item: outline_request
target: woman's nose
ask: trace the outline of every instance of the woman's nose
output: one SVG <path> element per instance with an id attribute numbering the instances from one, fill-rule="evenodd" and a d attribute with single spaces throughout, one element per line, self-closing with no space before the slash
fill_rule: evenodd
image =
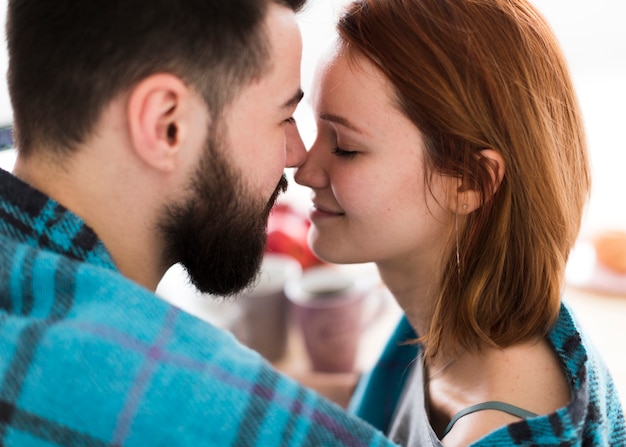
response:
<path id="1" fill-rule="evenodd" d="M 323 160 L 315 143 L 308 152 L 305 161 L 295 170 L 294 179 L 298 184 L 315 189 L 321 189 L 328 185 L 328 176 L 322 164 Z"/>
<path id="2" fill-rule="evenodd" d="M 286 124 L 285 133 L 286 157 L 286 167 L 290 168 L 293 167 L 298 167 L 304 163 L 307 155 L 306 150 L 298 129 L 297 124 L 295 122 Z"/>

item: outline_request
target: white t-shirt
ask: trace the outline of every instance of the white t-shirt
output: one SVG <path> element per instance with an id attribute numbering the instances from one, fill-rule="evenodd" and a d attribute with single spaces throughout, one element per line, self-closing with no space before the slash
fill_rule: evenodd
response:
<path id="1" fill-rule="evenodd" d="M 398 405 L 391 421 L 389 431 L 386 435 L 399 445 L 406 447 L 429 446 L 444 447 L 435 433 L 430 424 L 425 404 L 422 354 L 420 350 L 420 354 L 413 364 L 404 388 Z"/>

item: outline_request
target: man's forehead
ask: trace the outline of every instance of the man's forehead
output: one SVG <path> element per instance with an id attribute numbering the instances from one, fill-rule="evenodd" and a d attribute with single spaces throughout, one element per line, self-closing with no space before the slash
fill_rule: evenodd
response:
<path id="1" fill-rule="evenodd" d="M 302 48 L 302 39 L 295 12 L 283 6 L 275 5 L 268 13 L 268 36 L 270 40 L 270 68 L 264 77 L 272 79 L 276 82 L 278 87 L 287 91 L 285 98 L 280 99 L 284 102 L 292 100 L 300 86 L 300 79 Z"/>
<path id="2" fill-rule="evenodd" d="M 295 108 L 304 96 L 300 84 L 301 59 L 302 49 L 301 35 L 295 14 L 291 9 L 273 2 L 267 12 L 265 28 L 270 41 L 270 51 L 266 69 L 248 84 L 243 86 L 234 103 L 256 103 L 257 107 L 270 107 L 282 112 L 286 110 Z"/>

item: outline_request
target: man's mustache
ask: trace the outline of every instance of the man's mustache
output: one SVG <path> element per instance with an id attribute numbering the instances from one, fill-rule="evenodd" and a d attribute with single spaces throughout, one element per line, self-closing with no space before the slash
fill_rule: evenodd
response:
<path id="1" fill-rule="evenodd" d="M 285 174 L 283 173 L 274 191 L 267 204 L 266 211 L 266 215 L 269 216 L 270 211 L 274 206 L 280 194 L 286 192 L 288 185 L 288 181 Z"/>

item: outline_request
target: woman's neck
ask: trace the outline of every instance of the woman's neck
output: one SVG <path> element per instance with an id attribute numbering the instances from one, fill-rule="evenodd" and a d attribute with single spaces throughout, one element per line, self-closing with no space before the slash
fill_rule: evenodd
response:
<path id="1" fill-rule="evenodd" d="M 439 294 L 439 275 L 432 266 L 428 268 L 419 268 L 408 262 L 394 265 L 378 263 L 377 265 L 381 279 L 404 312 L 407 318 L 418 335 L 425 335 L 429 330 L 434 311 L 436 300 Z"/>

